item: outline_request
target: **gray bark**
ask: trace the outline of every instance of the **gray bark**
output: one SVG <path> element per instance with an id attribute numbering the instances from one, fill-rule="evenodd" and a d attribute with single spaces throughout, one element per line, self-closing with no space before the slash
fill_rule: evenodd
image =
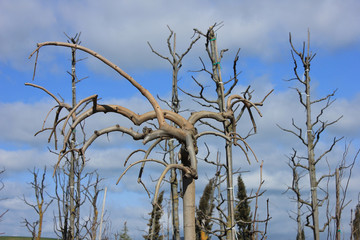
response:
<path id="1" fill-rule="evenodd" d="M 226 155 L 227 187 L 227 207 L 228 213 L 226 235 L 228 240 L 235 240 L 235 231 L 234 224 L 235 226 L 234 213 L 234 203 L 233 180 L 232 153 L 232 145 L 231 141 L 226 141 L 225 148 Z M 217 43 L 215 34 L 213 29 L 210 30 L 208 42 L 210 40 L 211 50 L 211 56 L 213 69 L 213 79 L 216 84 L 216 90 L 218 98 L 217 103 L 219 107 L 220 112 L 225 112 L 225 103 L 224 84 L 222 80 L 221 73 L 220 62 L 221 60 L 218 55 Z M 227 136 L 230 136 L 230 132 L 232 132 L 232 124 L 227 121 L 223 123 L 224 134 Z"/>
<path id="2" fill-rule="evenodd" d="M 304 64 L 305 69 L 306 101 L 306 116 L 307 138 L 307 143 L 308 165 L 310 182 L 311 196 L 311 206 L 313 226 L 313 234 L 314 240 L 320 240 L 319 223 L 319 215 L 317 189 L 318 185 L 316 175 L 316 166 L 314 148 L 314 137 L 312 133 L 312 129 L 313 127 L 311 119 L 311 115 L 310 82 L 310 77 L 309 73 L 310 69 L 310 65 L 309 44 L 308 46 L 308 51 L 305 66 Z"/>

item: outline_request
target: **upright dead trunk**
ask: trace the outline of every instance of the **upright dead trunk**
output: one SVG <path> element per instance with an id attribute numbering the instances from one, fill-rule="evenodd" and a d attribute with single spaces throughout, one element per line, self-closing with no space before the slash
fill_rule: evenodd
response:
<path id="1" fill-rule="evenodd" d="M 177 177 L 175 169 L 172 169 L 170 174 L 171 194 L 171 209 L 172 217 L 173 235 L 172 239 L 175 240 L 180 240 L 179 218 L 178 206 L 179 204 L 178 183 Z M 175 163 L 174 148 L 174 141 L 175 140 L 171 139 L 168 144 L 169 145 L 170 153 L 170 163 L 173 164 Z"/>
<path id="2" fill-rule="evenodd" d="M 168 47 L 171 57 L 166 57 L 162 55 L 155 51 L 149 43 L 148 43 L 153 53 L 166 60 L 172 65 L 172 89 L 171 106 L 171 110 L 177 114 L 179 113 L 180 106 L 180 102 L 178 96 L 178 73 L 182 65 L 182 61 L 183 57 L 187 54 L 195 43 L 200 37 L 198 37 L 191 42 L 189 48 L 181 55 L 176 52 L 176 34 L 168 27 L 170 31 L 170 34 L 167 40 Z M 178 185 L 178 181 L 175 169 L 171 169 L 170 174 L 171 193 L 172 207 L 172 216 L 173 236 L 172 240 L 180 240 L 179 218 L 178 207 L 179 202 Z M 174 139 L 170 139 L 168 143 L 169 149 L 170 160 L 170 164 L 176 164 L 175 156 L 174 151 Z M 172 127 L 178 127 L 173 122 Z M 170 42 L 172 37 L 173 43 Z"/>
<path id="3" fill-rule="evenodd" d="M 178 207 L 179 203 L 178 186 L 178 182 L 176 173 L 176 169 L 171 169 L 170 178 L 171 189 L 172 211 L 172 216 L 173 236 L 173 240 L 180 240 L 179 216 Z M 179 113 L 180 106 L 180 102 L 178 96 L 178 88 L 177 84 L 178 80 L 179 63 L 176 58 L 176 33 L 174 33 L 174 39 L 172 55 L 173 62 L 172 63 L 173 68 L 172 89 L 172 93 L 171 108 L 175 113 Z M 169 144 L 170 156 L 170 164 L 176 164 L 175 158 L 174 149 L 174 139 L 171 139 L 168 144 Z"/>
<path id="4" fill-rule="evenodd" d="M 302 238 L 303 232 L 303 227 L 301 219 L 301 209 L 300 194 L 297 194 L 297 212 L 296 216 L 297 228 L 297 240 L 305 240 Z M 294 172 L 294 177 L 293 175 L 294 181 L 294 190 L 298 193 L 300 193 L 299 183 L 300 177 L 295 167 Z"/>
<path id="5" fill-rule="evenodd" d="M 228 212 L 227 223 L 227 227 L 226 232 L 227 240 L 235 240 L 234 217 L 234 203 L 233 180 L 232 153 L 232 144 L 230 141 L 226 141 L 225 148 L 226 155 L 227 187 L 227 208 Z M 210 41 L 212 66 L 213 78 L 216 84 L 216 90 L 218 98 L 217 103 L 219 107 L 220 112 L 225 112 L 225 101 L 224 84 L 221 76 L 220 59 L 218 55 L 217 43 L 215 34 L 213 29 L 211 29 L 208 36 L 208 41 Z M 230 122 L 227 121 L 223 123 L 224 134 L 229 137 L 232 130 L 232 126 Z"/>
<path id="6" fill-rule="evenodd" d="M 41 238 L 42 233 L 43 217 L 43 213 L 44 215 L 42 208 L 43 200 L 40 206 L 39 204 L 39 222 L 38 231 L 37 235 L 36 240 L 40 240 Z"/>
<path id="7" fill-rule="evenodd" d="M 305 113 L 305 127 L 298 126 L 293 118 L 292 125 L 295 130 L 291 130 L 279 127 L 285 131 L 294 134 L 302 143 L 306 149 L 304 156 L 296 156 L 296 150 L 292 158 L 292 167 L 293 171 L 298 167 L 305 170 L 309 177 L 310 199 L 301 198 L 300 190 L 292 187 L 298 198 L 298 201 L 310 208 L 310 212 L 306 217 L 306 222 L 305 226 L 309 227 L 312 231 L 314 240 L 320 240 L 320 232 L 323 232 L 329 225 L 333 218 L 333 216 L 327 218 L 320 229 L 320 224 L 319 207 L 329 200 L 328 198 L 329 194 L 328 190 L 324 190 L 323 194 L 318 194 L 318 187 L 322 180 L 331 178 L 335 174 L 323 174 L 317 177 L 317 172 L 316 165 L 329 153 L 330 153 L 338 141 L 342 139 L 335 137 L 329 147 L 315 158 L 315 149 L 319 149 L 317 145 L 323 132 L 330 126 L 338 122 L 342 117 L 332 121 L 322 120 L 325 110 L 334 102 L 330 99 L 334 96 L 335 91 L 320 99 L 311 99 L 310 68 L 310 63 L 316 54 L 310 53 L 310 32 L 308 31 L 307 45 L 304 41 L 302 51 L 297 51 L 294 46 L 291 39 L 291 33 L 289 36 L 289 40 L 292 50 L 292 57 L 294 61 L 294 68 L 295 78 L 291 79 L 296 81 L 301 84 L 304 89 L 295 88 L 298 95 L 300 104 L 304 107 Z M 317 113 L 312 114 L 312 105 L 321 103 L 324 102 L 324 104 Z M 298 65 L 298 61 L 295 57 L 294 52 L 300 60 L 305 73 L 299 74 L 297 69 Z"/>
<path id="8" fill-rule="evenodd" d="M 311 105 L 312 105 L 310 97 L 311 93 L 310 77 L 309 73 L 310 71 L 310 63 L 311 59 L 310 52 L 310 34 L 308 34 L 308 40 L 307 55 L 305 58 L 304 66 L 305 72 L 305 84 L 306 90 L 305 88 L 306 98 L 306 116 L 307 138 L 307 145 L 308 165 L 310 181 L 311 199 L 311 205 L 313 225 L 313 234 L 314 240 L 320 240 L 319 225 L 319 217 L 317 189 L 318 185 L 316 175 L 316 165 L 314 149 L 314 137 L 312 132 L 313 128 L 311 117 Z"/>
<path id="9" fill-rule="evenodd" d="M 335 218 L 336 224 L 335 222 L 336 230 L 336 240 L 341 240 L 341 232 L 340 228 L 341 214 L 340 195 L 340 178 L 339 169 L 338 167 L 335 171 L 335 175 L 336 193 L 336 205 L 335 214 Z"/>
<path id="10" fill-rule="evenodd" d="M 71 152 L 70 164 L 69 177 L 70 204 L 70 239 L 74 239 L 75 237 L 75 227 L 76 211 L 75 186 L 75 180 L 76 156 L 74 151 Z M 76 50 L 77 49 L 73 48 L 71 49 L 72 53 L 72 65 L 71 69 L 72 85 L 72 108 L 73 108 L 77 105 L 76 94 Z M 71 149 L 75 149 L 76 145 L 76 131 L 73 131 L 72 134 L 71 141 L 70 145 Z M 74 44 L 78 44 L 76 40 L 72 39 Z M 75 117 L 72 118 L 72 123 L 74 123 L 75 119 Z"/>

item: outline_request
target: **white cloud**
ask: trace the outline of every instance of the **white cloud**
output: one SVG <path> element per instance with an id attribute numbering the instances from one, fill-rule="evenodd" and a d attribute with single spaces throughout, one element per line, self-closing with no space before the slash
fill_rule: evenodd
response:
<path id="1" fill-rule="evenodd" d="M 85 4 L 78 2 L 69 4 L 63 3 L 49 3 L 45 4 L 40 1 L 2 2 L 1 9 L 2 23 L 0 27 L 3 33 L 1 42 L 7 43 L 0 46 L 1 60 L 10 63 L 18 68 L 23 68 L 26 55 L 33 50 L 36 42 L 47 41 L 64 41 L 63 31 L 73 36 L 76 32 L 82 32 L 83 45 L 91 48 L 126 68 L 137 68 L 164 67 L 164 62 L 159 60 L 150 50 L 146 42 L 150 41 L 156 49 L 163 53 L 167 53 L 167 47 L 165 41 L 168 35 L 167 24 L 177 32 L 178 41 L 178 49 L 186 49 L 194 27 L 204 31 L 215 22 L 224 21 L 225 26 L 218 32 L 223 47 L 234 49 L 240 47 L 244 49 L 246 53 L 268 60 L 275 58 L 283 52 L 284 48 L 289 49 L 286 43 L 288 32 L 292 32 L 295 40 L 306 39 L 306 31 L 309 26 L 313 34 L 312 41 L 314 45 L 337 49 L 357 43 L 360 37 L 360 31 L 354 23 L 359 22 L 357 11 L 359 4 L 356 0 L 348 0 L 340 2 L 331 0 L 319 2 L 308 1 L 271 1 L 227 1 L 219 3 L 211 3 L 207 1 L 185 1 L 180 4 L 176 2 L 160 1 L 134 1 L 130 2 L 108 1 L 99 2 L 95 1 L 89 1 Z"/>
<path id="2" fill-rule="evenodd" d="M 56 162 L 54 161 L 57 157 L 55 155 L 48 152 L 42 152 L 34 149 L 28 150 L 23 150 L 9 151 L 0 149 L 0 166 L 10 171 L 16 171 L 28 169 L 31 169 L 35 166 L 39 166 L 52 165 Z"/>
<path id="3" fill-rule="evenodd" d="M 48 111 L 50 110 L 51 106 L 48 102 L 39 102 L 35 104 L 28 104 L 20 102 L 16 102 L 14 103 L 0 103 L 0 109 L 3 114 L 0 120 L 0 129 L 2 133 L 0 139 L 2 141 L 10 143 L 12 142 L 16 142 L 16 144 L 34 145 L 39 144 L 40 140 L 43 144 L 47 141 L 46 134 L 40 134 L 36 137 L 34 137 L 34 134 L 41 129 L 42 125 Z"/>

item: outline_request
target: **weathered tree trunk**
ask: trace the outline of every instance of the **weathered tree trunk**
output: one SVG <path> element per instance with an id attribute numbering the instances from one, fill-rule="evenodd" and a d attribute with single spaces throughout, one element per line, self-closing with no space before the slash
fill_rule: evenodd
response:
<path id="1" fill-rule="evenodd" d="M 184 224 L 184 239 L 190 239 L 188 240 L 196 239 L 195 228 L 195 181 L 196 180 L 191 177 L 189 177 L 183 176 L 183 193 L 184 191 L 183 200 L 183 210 L 184 218 L 183 216 Z"/>
<path id="2" fill-rule="evenodd" d="M 303 228 L 301 218 L 301 208 L 300 195 L 297 195 L 297 213 L 296 217 L 297 227 L 297 240 L 304 240 L 302 237 L 303 232 Z M 294 169 L 294 177 L 293 175 L 294 181 L 294 190 L 298 192 L 298 193 L 300 192 L 299 183 L 300 178 L 299 177 L 298 173 L 296 169 Z"/>
<path id="3" fill-rule="evenodd" d="M 335 173 L 336 194 L 336 205 L 335 214 L 335 218 L 336 224 L 335 222 L 336 228 L 336 240 L 341 240 L 341 232 L 340 228 L 341 214 L 340 195 L 340 183 L 339 168 L 336 168 Z"/>
<path id="4" fill-rule="evenodd" d="M 172 168 L 170 177 L 171 191 L 171 207 L 172 217 L 173 235 L 172 239 L 175 240 L 180 240 L 179 218 L 178 207 L 179 203 L 178 186 L 178 182 L 175 169 L 173 169 Z M 175 163 L 174 148 L 173 139 L 170 139 L 168 145 L 169 145 L 170 153 L 170 163 L 173 164 Z"/>
<path id="5" fill-rule="evenodd" d="M 187 54 L 195 43 L 200 37 L 198 37 L 192 41 L 189 47 L 183 54 L 179 55 L 176 51 L 176 34 L 168 27 L 170 31 L 170 34 L 167 40 L 169 51 L 171 55 L 171 59 L 162 55 L 155 51 L 149 43 L 148 43 L 151 49 L 155 54 L 164 59 L 169 61 L 172 66 L 172 90 L 171 107 L 172 111 L 178 114 L 180 107 L 180 102 L 178 98 L 178 73 L 182 65 L 182 61 L 183 57 Z M 178 182 L 175 169 L 171 169 L 171 174 L 170 178 L 171 188 L 172 212 L 173 238 L 173 240 L 180 240 L 179 219 L 178 207 L 179 201 L 178 186 Z M 170 139 L 168 143 L 170 154 L 170 164 L 176 164 L 174 156 L 174 139 Z M 173 43 L 169 42 L 173 36 Z M 176 127 L 176 124 L 172 124 L 173 127 Z"/>
<path id="6" fill-rule="evenodd" d="M 234 203 L 233 180 L 232 153 L 232 144 L 230 141 L 226 141 L 225 148 L 226 153 L 227 187 L 227 208 L 228 212 L 227 223 L 227 227 L 226 232 L 227 240 L 235 240 L 234 217 Z M 219 107 L 220 112 L 225 112 L 225 103 L 224 84 L 221 77 L 220 60 L 218 53 L 216 37 L 213 29 L 209 32 L 209 37 L 208 41 L 210 41 L 212 58 L 213 78 L 216 84 L 216 90 L 218 98 L 217 103 Z M 224 134 L 227 136 L 230 136 L 230 132 L 232 132 L 232 125 L 227 121 L 223 123 Z"/>
<path id="7" fill-rule="evenodd" d="M 293 134 L 299 138 L 304 145 L 307 151 L 305 156 L 297 156 L 298 160 L 297 163 L 293 160 L 293 170 L 298 167 L 304 169 L 309 176 L 310 196 L 310 200 L 301 198 L 300 192 L 293 188 L 293 191 L 298 195 L 298 201 L 308 206 L 311 211 L 307 216 L 305 226 L 309 227 L 312 231 L 314 240 L 320 240 L 320 232 L 323 232 L 334 218 L 334 216 L 328 216 L 321 229 L 320 230 L 319 209 L 324 202 L 329 200 L 328 197 L 329 191 L 325 191 L 325 196 L 320 198 L 318 196 L 318 187 L 322 180 L 327 179 L 334 176 L 334 174 L 323 174 L 319 177 L 317 177 L 316 164 L 327 154 L 332 151 L 333 147 L 343 138 L 334 138 L 332 143 L 329 148 L 321 153 L 315 159 L 315 150 L 318 143 L 319 143 L 320 137 L 327 127 L 334 124 L 339 121 L 341 117 L 331 122 L 322 120 L 325 111 L 332 103 L 331 99 L 334 95 L 335 91 L 320 99 L 311 100 L 310 67 L 310 63 L 316 54 L 310 53 L 310 32 L 308 31 L 307 45 L 304 41 L 302 51 L 297 51 L 294 46 L 291 39 L 291 34 L 289 35 L 289 39 L 292 50 L 292 55 L 294 62 L 294 72 L 296 77 L 290 80 L 296 80 L 303 86 L 305 91 L 295 88 L 299 97 L 299 100 L 301 104 L 305 109 L 306 126 L 303 128 L 297 125 L 293 119 L 292 124 L 295 129 L 295 131 L 279 127 L 285 131 Z M 324 106 L 315 114 L 312 113 L 312 105 L 320 103 L 321 102 L 325 102 Z M 301 61 L 302 66 L 304 70 L 304 74 L 299 74 L 297 68 L 297 62 L 294 53 L 298 56 Z M 296 150 L 295 152 L 294 159 L 296 156 Z M 301 163 L 307 160 L 307 162 Z"/>
<path id="8" fill-rule="evenodd" d="M 182 179 L 183 187 L 183 219 L 184 239 L 188 239 L 195 240 L 196 238 L 195 214 L 195 179 L 191 176 L 186 175 L 183 171 Z M 184 166 L 189 168 L 193 167 L 190 160 L 191 156 L 189 155 L 194 154 L 189 151 L 189 145 L 187 142 L 186 147 L 183 145 L 180 151 L 181 161 Z"/>
<path id="9" fill-rule="evenodd" d="M 170 177 L 171 179 L 171 188 L 172 210 L 172 216 L 173 236 L 173 240 L 180 240 L 179 216 L 178 207 L 179 203 L 178 186 L 178 182 L 175 169 L 171 169 Z M 180 106 L 180 102 L 178 96 L 178 80 L 179 64 L 181 64 L 176 57 L 176 33 L 174 33 L 174 39 L 172 55 L 173 62 L 172 64 L 173 68 L 172 89 L 172 93 L 171 108 L 175 113 L 179 113 Z M 169 140 L 170 156 L 170 163 L 175 165 L 174 143 L 174 139 Z"/>
<path id="10" fill-rule="evenodd" d="M 311 103 L 310 94 L 311 96 L 310 87 L 310 77 L 309 73 L 310 69 L 310 54 L 309 49 L 310 39 L 308 39 L 308 43 L 307 56 L 305 59 L 305 66 L 304 64 L 305 69 L 306 101 L 306 116 L 307 138 L 307 145 L 308 163 L 309 175 L 310 179 L 311 197 L 311 205 L 313 225 L 313 234 L 314 240 L 320 240 L 319 229 L 319 217 L 318 202 L 317 189 L 318 185 L 316 175 L 316 166 L 314 148 L 314 137 L 312 132 L 313 128 L 311 117 Z"/>
<path id="11" fill-rule="evenodd" d="M 75 173 L 76 157 L 75 152 L 71 152 L 70 165 L 69 179 L 70 203 L 70 235 L 71 239 L 75 239 L 75 227 L 76 211 L 75 186 Z M 77 104 L 76 95 L 76 49 L 72 48 L 72 69 L 71 73 L 72 81 L 72 105 L 73 109 Z M 71 149 L 75 149 L 76 141 L 76 131 L 73 131 L 70 145 Z M 75 120 L 73 116 L 72 121 L 73 124 Z"/>

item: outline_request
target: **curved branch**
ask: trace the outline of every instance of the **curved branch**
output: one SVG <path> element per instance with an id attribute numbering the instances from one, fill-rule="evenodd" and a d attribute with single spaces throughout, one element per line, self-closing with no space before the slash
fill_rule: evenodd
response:
<path id="1" fill-rule="evenodd" d="M 63 154 L 61 154 L 61 151 L 58 157 L 58 160 L 54 167 L 53 177 L 55 176 L 56 172 L 57 169 L 63 157 L 64 157 L 70 152 L 74 152 L 74 151 L 79 153 L 79 154 L 81 153 L 79 149 L 77 149 L 73 148 L 63 152 Z"/>
<path id="2" fill-rule="evenodd" d="M 96 94 L 90 96 L 86 98 L 85 98 L 80 101 L 79 102 L 69 113 L 66 118 L 61 132 L 64 136 L 64 134 L 67 123 L 72 115 L 75 115 L 73 116 L 74 118 L 76 117 L 75 112 L 82 104 L 90 100 L 93 100 L 94 102 L 94 106 L 96 106 L 96 103 L 98 95 Z"/>
<path id="3" fill-rule="evenodd" d="M 59 105 L 59 106 L 64 107 L 69 111 L 71 110 L 71 106 L 69 104 L 62 102 L 58 99 L 49 91 L 43 87 L 40 86 L 35 84 L 29 83 L 25 83 L 26 86 L 30 86 L 41 89 L 42 90 L 52 97 Z"/>
<path id="4" fill-rule="evenodd" d="M 130 168 L 137 164 L 144 162 L 155 162 L 161 164 L 165 166 L 167 166 L 167 164 L 161 161 L 154 159 L 144 159 L 137 161 L 129 165 L 120 176 L 117 181 L 116 184 L 118 184 L 122 178 Z"/>
<path id="5" fill-rule="evenodd" d="M 239 95 L 231 95 L 227 100 L 227 110 L 232 109 L 233 105 L 240 101 L 244 103 L 244 104 L 249 110 L 252 106 L 253 107 L 257 110 L 258 114 L 262 117 L 262 115 L 260 111 L 256 106 L 256 104 L 250 101 Z M 234 99 L 238 99 L 236 101 L 232 102 L 230 102 Z"/>
<path id="6" fill-rule="evenodd" d="M 154 195 L 153 204 L 156 204 L 157 200 L 157 196 L 160 188 L 160 185 L 167 172 L 171 169 L 174 168 L 181 170 L 185 172 L 185 174 L 191 174 L 191 170 L 187 167 L 181 164 L 168 164 L 160 176 L 157 182 Z"/>
<path id="7" fill-rule="evenodd" d="M 153 111 L 149 112 L 139 115 L 124 107 L 117 105 L 97 105 L 80 114 L 82 115 L 77 116 L 75 120 L 68 131 L 64 139 L 64 145 L 62 151 L 65 151 L 68 141 L 71 136 L 71 133 L 76 127 L 80 122 L 96 113 L 101 112 L 105 113 L 112 112 L 117 113 L 127 118 L 131 121 L 138 126 L 147 121 L 156 118 L 156 113 Z M 167 110 L 162 110 L 166 119 L 172 121 L 181 128 L 177 128 L 173 127 L 166 130 L 161 130 L 170 136 L 173 136 L 180 140 L 185 141 L 185 132 L 181 129 L 189 130 L 193 131 L 193 126 L 186 119 L 175 113 Z"/>
<path id="8" fill-rule="evenodd" d="M 29 57 L 30 59 L 36 51 L 38 53 L 41 47 L 53 45 L 54 46 L 59 46 L 78 49 L 87 53 L 93 56 L 103 62 L 111 68 L 115 70 L 117 72 L 123 77 L 131 83 L 134 87 L 138 89 L 143 96 L 145 96 L 152 106 L 156 114 L 156 117 L 158 121 L 160 129 L 161 128 L 165 126 L 171 127 L 166 123 L 166 122 L 160 107 L 156 100 L 151 94 L 150 92 L 137 82 L 128 74 L 116 65 L 101 55 L 92 50 L 80 45 L 62 42 L 42 42 L 44 43 L 39 43 L 38 42 L 37 47 Z"/>
<path id="9" fill-rule="evenodd" d="M 230 141 L 231 141 L 231 138 L 219 132 L 211 131 L 205 131 L 200 133 L 196 135 L 195 134 L 195 139 L 197 139 L 205 135 L 213 135 L 224 138 L 225 140 Z"/>
<path id="10" fill-rule="evenodd" d="M 234 145 L 235 145 L 241 148 L 244 153 L 246 156 L 248 163 L 251 164 L 250 161 L 250 160 L 247 153 L 243 147 L 239 144 L 238 145 L 237 140 L 241 140 L 243 142 L 247 149 L 251 149 L 250 150 L 252 153 L 257 163 L 258 162 L 259 162 L 255 153 L 246 141 L 242 138 L 241 138 L 239 134 L 235 133 L 233 133 L 235 141 L 234 140 Z"/>
<path id="11" fill-rule="evenodd" d="M 124 167 L 125 167 L 127 163 L 132 156 L 133 155 L 138 152 L 144 152 L 145 154 L 146 151 L 142 149 L 138 149 L 129 154 L 124 163 Z"/>
<path id="12" fill-rule="evenodd" d="M 148 149 L 145 153 L 145 154 L 144 158 L 147 159 L 152 150 L 163 140 L 161 139 L 157 139 Z M 139 171 L 138 179 L 138 183 L 142 182 L 141 179 L 142 175 L 145 165 L 146 162 L 143 162 Z"/>
<path id="13" fill-rule="evenodd" d="M 188 120 L 190 124 L 195 125 L 196 122 L 205 118 L 208 118 L 216 120 L 220 122 L 224 122 L 226 119 L 230 119 L 233 117 L 233 113 L 232 111 L 220 112 L 202 111 L 198 111 L 200 112 L 196 112 L 192 113 Z"/>
<path id="14" fill-rule="evenodd" d="M 136 140 L 141 139 L 145 137 L 145 134 L 136 132 L 131 129 L 126 128 L 121 126 L 117 124 L 114 126 L 108 127 L 103 129 L 94 131 L 94 134 L 88 139 L 80 150 L 81 154 L 84 154 L 88 147 L 100 136 L 104 134 L 108 134 L 108 133 L 117 131 L 128 134 L 128 135 L 132 136 L 134 140 Z"/>

